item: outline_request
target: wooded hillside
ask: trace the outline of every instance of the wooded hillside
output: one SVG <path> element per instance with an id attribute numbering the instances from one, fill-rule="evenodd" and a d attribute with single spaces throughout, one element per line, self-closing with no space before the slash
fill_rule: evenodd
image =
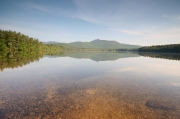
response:
<path id="1" fill-rule="evenodd" d="M 163 45 L 149 46 L 144 47 L 140 48 L 139 49 L 140 52 L 159 52 L 174 53 L 180 53 L 180 44 L 171 44 L 169 45 Z"/>

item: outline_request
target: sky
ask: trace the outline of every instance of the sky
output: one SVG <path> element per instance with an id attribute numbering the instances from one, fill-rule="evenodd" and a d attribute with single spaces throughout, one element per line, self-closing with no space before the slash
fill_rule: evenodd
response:
<path id="1" fill-rule="evenodd" d="M 153 45 L 173 44 L 180 43 L 180 0 L 0 0 L 0 30 L 10 30 L 20 32 L 33 38 L 37 38 L 41 41 L 45 42 L 50 41 L 64 42 L 66 43 L 78 41 L 88 42 L 98 38 L 104 40 L 110 40 L 117 41 L 121 43 L 140 45 L 144 46 Z"/>

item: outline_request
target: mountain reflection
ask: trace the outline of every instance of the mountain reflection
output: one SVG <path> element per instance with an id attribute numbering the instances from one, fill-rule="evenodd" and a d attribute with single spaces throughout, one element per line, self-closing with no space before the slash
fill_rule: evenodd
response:
<path id="1" fill-rule="evenodd" d="M 160 58 L 172 60 L 180 60 L 180 54 L 162 53 L 152 53 L 134 52 L 65 52 L 51 51 L 45 52 L 46 51 L 42 52 L 4 52 L 6 53 L 2 52 L 0 54 L 0 70 L 2 71 L 6 68 L 12 68 L 10 69 L 21 67 L 35 61 L 39 61 L 43 56 L 44 54 L 44 57 L 54 58 L 57 57 L 69 57 L 79 59 L 89 59 L 97 62 L 102 61 L 113 61 L 121 58 L 140 57 L 140 56 L 156 58 Z"/>
<path id="2" fill-rule="evenodd" d="M 47 54 L 44 56 L 51 57 L 70 57 L 78 59 L 89 59 L 97 62 L 102 61 L 112 61 L 122 58 L 139 57 L 141 56 L 155 58 L 159 58 L 173 60 L 180 60 L 180 54 L 176 53 L 156 53 L 148 52 L 150 53 L 144 52 L 128 52 L 124 51 L 120 52 L 109 52 L 105 51 L 107 52 L 66 52 L 62 53 L 62 52 L 58 54 L 59 53 L 55 54 L 56 53 L 50 54 L 52 55 Z"/>
<path id="3" fill-rule="evenodd" d="M 65 52 L 65 53 L 53 55 L 50 56 L 46 55 L 49 57 L 70 57 L 78 59 L 89 59 L 97 62 L 102 61 L 112 61 L 122 58 L 137 57 L 141 56 L 137 54 L 139 53 L 135 52 Z"/>

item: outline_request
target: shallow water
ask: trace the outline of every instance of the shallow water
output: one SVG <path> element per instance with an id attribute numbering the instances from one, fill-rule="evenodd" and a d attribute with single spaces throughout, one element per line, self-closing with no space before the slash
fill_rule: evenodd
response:
<path id="1" fill-rule="evenodd" d="M 0 73 L 0 119 L 12 118 L 27 119 L 31 118 L 44 119 L 91 119 L 180 119 L 180 61 L 176 60 L 171 60 L 147 57 L 144 57 L 134 53 L 117 53 L 113 54 L 103 53 L 76 53 L 78 54 L 70 53 L 71 54 L 60 56 L 44 56 L 40 61 L 33 62 L 21 67 L 10 69 L 12 68 L 5 68 Z"/>

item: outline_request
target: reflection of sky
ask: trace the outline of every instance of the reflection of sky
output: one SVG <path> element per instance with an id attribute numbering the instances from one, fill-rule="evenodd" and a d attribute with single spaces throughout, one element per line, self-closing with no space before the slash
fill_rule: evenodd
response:
<path id="1" fill-rule="evenodd" d="M 159 73 L 163 75 L 164 73 L 164 75 L 175 76 L 180 76 L 180 73 L 176 71 L 179 71 L 180 69 L 180 62 L 176 61 L 173 61 L 161 59 L 146 58 L 142 57 L 144 58 L 140 57 L 142 58 L 133 59 L 133 61 L 130 59 L 125 59 L 123 63 L 127 64 L 126 65 L 125 67 L 118 69 L 112 70 L 115 72 L 131 72 L 148 74 L 150 75 Z"/>
<path id="2" fill-rule="evenodd" d="M 120 68 L 116 68 L 112 70 L 108 71 L 110 72 L 114 72 L 119 73 L 126 77 L 138 79 L 136 78 L 140 78 L 144 80 L 150 80 L 165 84 L 166 83 L 176 86 L 180 86 L 180 72 L 179 74 L 180 68 L 180 62 L 178 61 L 167 60 L 163 59 L 159 59 L 149 58 L 140 57 L 138 58 L 128 59 L 124 59 L 123 64 L 126 64 Z M 117 62 L 121 64 L 123 62 Z"/>
<path id="3" fill-rule="evenodd" d="M 42 77 L 45 78 L 54 76 L 63 78 L 66 77 L 72 77 L 76 80 L 98 75 L 103 75 L 107 74 L 110 75 L 114 75 L 119 74 L 120 76 L 128 79 L 129 78 L 138 80 L 149 80 L 164 84 L 166 83 L 170 84 L 174 86 L 180 86 L 180 72 L 179 74 L 180 68 L 180 62 L 178 61 L 167 60 L 141 57 L 135 58 L 129 58 L 119 59 L 115 61 L 93 62 L 95 61 L 84 59 L 76 59 L 67 57 L 51 58 L 44 57 L 43 59 L 42 59 L 38 62 L 34 62 L 26 66 L 14 69 L 6 69 L 2 72 L 0 72 L 1 77 L 0 78 L 6 80 L 16 80 L 21 81 L 25 79 L 30 80 L 43 80 Z"/>

